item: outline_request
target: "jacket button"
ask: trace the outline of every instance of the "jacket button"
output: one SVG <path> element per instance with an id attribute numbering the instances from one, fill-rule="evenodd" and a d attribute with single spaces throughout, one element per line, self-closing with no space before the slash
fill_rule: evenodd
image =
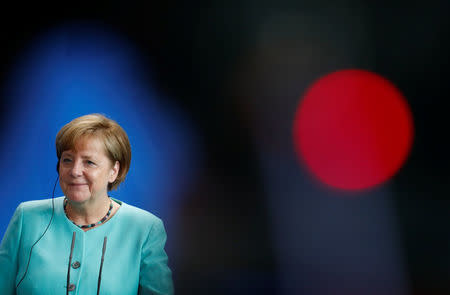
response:
<path id="1" fill-rule="evenodd" d="M 74 284 L 70 284 L 68 287 L 68 291 L 74 291 L 75 289 L 75 285 Z"/>
<path id="2" fill-rule="evenodd" d="M 72 267 L 75 269 L 79 268 L 81 264 L 80 263 L 79 261 L 76 261 L 72 263 Z"/>

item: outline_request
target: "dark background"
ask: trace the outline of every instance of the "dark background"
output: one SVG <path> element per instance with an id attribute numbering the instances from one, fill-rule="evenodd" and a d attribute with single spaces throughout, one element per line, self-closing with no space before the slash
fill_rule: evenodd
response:
<path id="1" fill-rule="evenodd" d="M 1 12 L 0 84 L 4 86 L 19 53 L 38 35 L 55 26 L 76 21 L 95 21 L 123 36 L 141 51 L 152 74 L 151 80 L 156 89 L 179 106 L 192 120 L 201 137 L 205 159 L 199 176 L 174 212 L 180 221 L 176 235 L 178 254 L 171 253 L 177 294 L 291 294 L 283 284 L 283 264 L 277 257 L 273 231 L 270 225 L 271 210 L 264 169 L 259 153 L 261 149 L 282 155 L 289 149 L 291 130 L 283 117 L 284 112 L 291 116 L 305 88 L 318 77 L 335 70 L 347 68 L 359 68 L 377 72 L 392 81 L 405 95 L 413 113 L 415 125 L 415 138 L 411 154 L 402 169 L 388 184 L 404 262 L 407 290 L 405 294 L 450 294 L 450 236 L 449 223 L 450 199 L 448 193 L 448 128 L 449 16 L 450 2 L 446 1 L 245 1 L 162 1 L 158 2 L 114 1 L 67 5 L 63 3 L 46 7 L 42 4 L 8 4 Z M 6 114 L 12 101 L 4 95 L 0 102 L 1 111 Z M 275 84 L 270 95 L 258 97 L 269 83 Z M 260 50 L 262 34 L 269 44 L 269 51 Z M 287 104 L 277 95 L 280 91 L 292 97 Z M 7 128 L 10 123 L 0 116 L 1 127 Z"/>

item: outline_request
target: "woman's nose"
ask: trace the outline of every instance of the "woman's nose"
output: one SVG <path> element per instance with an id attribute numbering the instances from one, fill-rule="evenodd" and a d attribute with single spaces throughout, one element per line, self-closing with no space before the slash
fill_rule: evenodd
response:
<path id="1" fill-rule="evenodd" d="M 71 175 L 75 177 L 81 176 L 83 173 L 83 169 L 81 163 L 77 162 L 76 160 L 73 164 L 71 171 Z"/>

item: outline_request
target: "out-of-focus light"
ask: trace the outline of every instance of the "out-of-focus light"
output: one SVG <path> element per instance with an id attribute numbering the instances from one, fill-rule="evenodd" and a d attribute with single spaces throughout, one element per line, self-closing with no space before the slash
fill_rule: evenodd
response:
<path id="1" fill-rule="evenodd" d="M 310 172 L 322 182 L 333 187 L 346 190 L 358 190 L 370 188 L 380 184 L 391 178 L 401 167 L 405 161 L 410 151 L 413 139 L 413 118 L 409 107 L 403 95 L 391 82 L 380 76 L 371 72 L 360 70 L 342 70 L 327 75 L 319 79 L 307 90 L 302 99 L 297 110 L 294 123 L 294 140 L 297 153 Z"/>

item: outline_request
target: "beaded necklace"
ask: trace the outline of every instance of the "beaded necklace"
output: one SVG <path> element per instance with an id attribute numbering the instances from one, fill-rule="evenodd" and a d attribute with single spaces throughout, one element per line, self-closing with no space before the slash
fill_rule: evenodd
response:
<path id="1" fill-rule="evenodd" d="M 63 208 L 64 206 L 64 211 L 67 217 L 72 223 L 80 228 L 84 229 L 87 228 L 91 228 L 101 224 L 105 222 L 109 217 L 111 213 L 113 206 L 113 204 L 111 198 L 110 199 L 110 204 L 109 209 L 106 215 L 99 221 L 98 222 L 86 225 L 79 225 L 77 224 L 69 218 L 66 210 L 67 202 L 67 198 L 65 198 Z"/>

